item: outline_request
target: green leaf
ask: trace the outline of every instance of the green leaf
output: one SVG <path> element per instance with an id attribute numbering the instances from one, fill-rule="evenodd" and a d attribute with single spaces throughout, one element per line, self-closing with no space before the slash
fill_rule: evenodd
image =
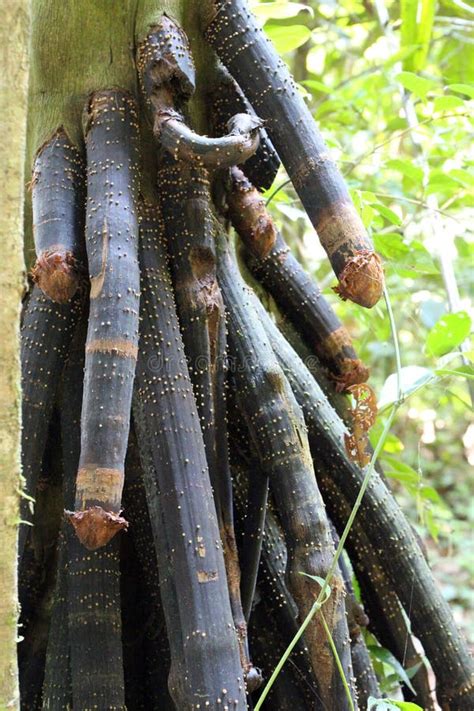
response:
<path id="1" fill-rule="evenodd" d="M 321 605 L 323 605 L 329 598 L 331 594 L 331 588 L 329 584 L 325 580 L 325 579 L 319 576 L 308 574 L 304 572 L 300 571 L 300 574 L 311 579 L 316 582 L 320 585 L 321 589 L 324 589 L 324 596 L 322 600 Z"/>
<path id="2" fill-rule="evenodd" d="M 396 262 L 409 254 L 409 248 L 403 241 L 403 237 L 397 233 L 385 233 L 383 234 L 376 234 L 373 236 L 373 240 L 376 252 L 380 254 L 385 259 Z"/>
<path id="3" fill-rule="evenodd" d="M 411 72 L 403 71 L 394 78 L 405 88 L 420 98 L 425 99 L 427 93 L 433 90 L 438 85 L 435 81 L 427 79 Z"/>
<path id="4" fill-rule="evenodd" d="M 301 12 L 306 12 L 312 17 L 314 16 L 314 12 L 311 7 L 304 4 L 284 1 L 277 1 L 254 4 L 252 4 L 252 12 L 258 17 L 265 20 L 272 19 L 286 19 L 296 17 Z"/>
<path id="5" fill-rule="evenodd" d="M 402 224 L 402 219 L 392 210 L 381 203 L 374 203 L 372 207 L 388 221 L 392 224 L 399 226 Z"/>
<path id="6" fill-rule="evenodd" d="M 447 95 L 447 96 L 436 97 L 434 101 L 434 111 L 440 111 L 451 110 L 457 108 L 464 107 L 465 105 L 464 101 L 458 97 L 454 96 Z"/>
<path id="7" fill-rule="evenodd" d="M 423 711 L 423 708 L 412 702 L 401 701 L 390 699 L 376 699 L 373 697 L 369 697 L 368 702 L 367 711 L 417 711 Z"/>
<path id="8" fill-rule="evenodd" d="M 384 464 L 386 463 L 390 469 L 386 471 L 386 475 L 389 477 L 397 480 L 404 484 L 418 485 L 420 478 L 420 474 L 407 464 L 393 457 L 384 456 Z"/>
<path id="9" fill-rule="evenodd" d="M 305 43 L 311 36 L 311 30 L 307 27 L 303 25 L 295 25 L 287 26 L 275 25 L 267 23 L 265 26 L 265 31 L 274 44 L 278 53 L 283 54 L 293 51 Z"/>
<path id="10" fill-rule="evenodd" d="M 397 674 L 399 678 L 410 690 L 414 692 L 414 690 L 409 678 L 405 670 L 398 660 L 392 655 L 390 651 L 382 647 L 373 645 L 368 645 L 368 649 L 373 656 L 391 667 Z"/>
<path id="11" fill-rule="evenodd" d="M 405 398 L 437 378 L 432 370 L 416 365 L 401 368 L 400 375 L 402 396 Z M 378 400 L 378 409 L 381 411 L 394 404 L 398 399 L 398 385 L 397 374 L 393 372 L 385 381 L 382 387 Z"/>
<path id="12" fill-rule="evenodd" d="M 466 170 L 460 169 L 452 169 L 450 172 L 450 176 L 466 187 L 474 187 L 474 174 L 473 174 Z"/>
<path id="13" fill-rule="evenodd" d="M 474 380 L 474 367 L 470 365 L 465 365 L 455 369 L 447 369 L 443 368 L 435 370 L 435 373 L 440 376 L 455 376 L 462 377 L 466 378 L 470 380 Z"/>
<path id="14" fill-rule="evenodd" d="M 466 339 L 470 332 L 471 326 L 471 320 L 466 311 L 460 311 L 459 312 L 442 316 L 428 334 L 425 345 L 427 353 L 433 356 L 438 357 L 451 351 L 462 343 Z"/>
<path id="15" fill-rule="evenodd" d="M 450 84 L 447 88 L 451 91 L 464 95 L 468 96 L 470 99 L 474 99 L 474 85 L 458 83 L 454 84 Z"/>
<path id="16" fill-rule="evenodd" d="M 435 0 L 401 0 L 401 18 L 402 22 L 401 31 L 401 43 L 402 47 L 407 47 L 414 46 L 414 53 L 407 57 L 403 63 L 404 69 L 415 71 L 419 71 L 423 69 L 425 65 L 432 33 L 435 11 Z"/>
<path id="17" fill-rule="evenodd" d="M 423 180 L 423 169 L 413 164 L 413 160 L 403 159 L 395 159 L 387 161 L 386 166 L 398 171 L 418 185 L 421 185 Z"/>
<path id="18" fill-rule="evenodd" d="M 316 93 L 320 92 L 328 94 L 332 91 L 330 87 L 327 86 L 321 82 L 316 80 L 304 80 L 299 82 L 312 93 Z"/>

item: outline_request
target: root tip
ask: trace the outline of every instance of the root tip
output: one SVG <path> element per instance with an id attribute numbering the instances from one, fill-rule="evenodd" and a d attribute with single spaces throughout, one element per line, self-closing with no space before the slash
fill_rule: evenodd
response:
<path id="1" fill-rule="evenodd" d="M 72 512 L 66 511 L 65 514 L 74 528 L 77 536 L 81 543 L 89 550 L 93 551 L 108 544 L 111 539 L 121 530 L 127 530 L 129 523 L 117 513 L 105 511 L 101 506 L 93 506 L 84 511 Z"/>
<path id="2" fill-rule="evenodd" d="M 76 261 L 71 253 L 59 250 L 48 250 L 40 255 L 32 271 L 33 279 L 46 296 L 52 300 L 59 303 L 66 303 L 71 300 L 78 288 L 80 283 L 80 276 L 76 267 Z"/>
<path id="3" fill-rule="evenodd" d="M 344 300 L 350 300 L 358 304 L 367 308 L 372 308 L 379 300 L 382 294 L 384 282 L 384 277 L 382 264 L 379 256 L 374 252 L 367 250 L 361 250 L 348 260 L 345 265 L 339 276 L 339 282 L 338 286 L 334 287 L 334 291 Z"/>

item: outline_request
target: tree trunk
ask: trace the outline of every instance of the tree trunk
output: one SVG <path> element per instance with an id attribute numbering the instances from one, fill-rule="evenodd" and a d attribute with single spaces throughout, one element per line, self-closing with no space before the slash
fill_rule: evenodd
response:
<path id="1" fill-rule="evenodd" d="M 0 407 L 1 417 L 0 428 L 2 440 L 0 448 L 0 669 L 0 708 L 18 708 L 19 700 L 16 654 L 18 608 L 17 604 L 16 561 L 19 512 L 20 466 L 20 375 L 19 348 L 20 302 L 23 290 L 24 268 L 22 253 L 24 183 L 24 160 L 26 141 L 26 122 L 28 66 L 27 47 L 29 28 L 29 0 L 14 0 L 6 5 L 0 33 L 0 41 L 3 77 L 0 92 L 0 158 L 2 185 L 0 200 L 0 241 L 3 249 L 0 270 L 0 325 L 2 336 L 0 351 Z"/>

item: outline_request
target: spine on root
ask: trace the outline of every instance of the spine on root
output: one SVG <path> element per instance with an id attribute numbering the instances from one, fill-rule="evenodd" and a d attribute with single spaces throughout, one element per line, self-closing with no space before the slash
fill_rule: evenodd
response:
<path id="1" fill-rule="evenodd" d="M 411 620 L 413 631 L 420 639 L 437 678 L 438 697 L 440 702 L 457 709 L 468 709 L 473 697 L 472 676 L 472 662 L 465 641 L 456 626 L 449 607 L 437 588 L 427 563 L 410 526 L 392 495 L 375 470 L 358 514 L 371 544 L 382 551 L 381 560 L 393 587 Z M 365 472 L 350 457 L 346 451 L 344 440 L 347 433 L 345 425 L 333 409 L 302 361 L 282 336 L 256 298 L 253 302 L 288 380 L 304 413 L 314 463 L 326 501 L 329 495 L 324 483 L 330 480 L 340 491 L 352 507 L 360 490 Z"/>
<path id="2" fill-rule="evenodd" d="M 289 560 L 287 573 L 290 589 L 297 603 L 302 621 L 308 614 L 318 595 L 319 589 L 304 573 L 325 577 L 334 553 L 330 530 L 315 477 L 302 415 L 287 381 L 277 362 L 265 333 L 251 306 L 250 297 L 236 266 L 231 260 L 225 237 L 220 236 L 218 251 L 218 275 L 226 306 L 231 352 L 237 363 L 235 377 L 239 405 L 243 413 L 263 471 L 268 474 L 287 542 Z M 320 617 L 316 617 L 306 636 L 314 672 L 319 684 L 321 694 L 328 708 L 341 709 L 350 708 Z M 325 606 L 325 615 L 338 651 L 347 681 L 350 687 L 352 675 L 342 580 L 335 574 L 331 586 L 331 595 Z"/>
<path id="3" fill-rule="evenodd" d="M 206 36 L 221 60 L 241 87 L 259 116 L 264 119 L 271 139 L 316 230 L 339 280 L 338 293 L 343 297 L 370 308 L 380 299 L 383 286 L 383 272 L 380 260 L 354 207 L 343 179 L 334 163 L 309 111 L 284 62 L 280 59 L 271 43 L 265 36 L 248 7 L 246 0 L 213 0 Z"/>
<path id="4" fill-rule="evenodd" d="M 287 317 L 291 320 L 315 353 L 326 367 L 339 392 L 345 390 L 348 386 L 367 381 L 369 369 L 357 358 L 349 333 L 342 325 L 316 283 L 305 271 L 291 252 L 266 209 L 261 195 L 240 170 L 234 168 L 231 172 L 231 189 L 227 196 L 229 217 L 246 246 L 246 262 L 252 273 L 271 294 Z"/>
<path id="5" fill-rule="evenodd" d="M 141 459 L 145 469 L 145 483 L 159 565 L 163 604 L 171 653 L 170 691 L 177 708 L 191 711 L 197 704 L 215 711 L 227 704 L 245 707 L 245 687 L 238 646 L 233 624 L 222 549 L 206 459 L 203 439 L 182 343 L 168 268 L 163 225 L 156 211 L 144 210 L 141 222 L 140 258 L 142 286 L 140 347 L 134 403 L 135 419 Z"/>
<path id="6" fill-rule="evenodd" d="M 255 112 L 237 83 L 221 64 L 216 69 L 212 83 L 212 87 L 209 97 L 209 119 L 215 136 L 225 135 L 228 121 L 236 114 L 245 113 L 255 116 Z M 245 171 L 252 183 L 262 190 L 270 188 L 277 174 L 280 164 L 279 158 L 264 127 L 260 127 L 259 132 L 259 145 L 254 155 L 247 159 L 245 166 Z"/>
<path id="7" fill-rule="evenodd" d="M 85 166 L 81 155 L 61 127 L 40 149 L 35 160 L 31 184 L 33 217 L 33 228 L 37 261 L 32 272 L 34 280 L 47 297 L 59 303 L 66 303 L 72 298 L 84 281 L 86 269 L 86 258 L 83 234 L 85 214 Z"/>
<path id="8" fill-rule="evenodd" d="M 238 113 L 227 122 L 227 135 L 220 138 L 213 138 L 199 135 L 187 126 L 181 110 L 194 91 L 194 67 L 187 38 L 182 29 L 172 20 L 164 15 L 158 25 L 152 28 L 150 32 L 140 44 L 137 51 L 137 65 L 141 88 L 150 107 L 154 118 L 154 132 L 162 148 L 168 152 L 177 160 L 182 160 L 212 169 L 230 167 L 231 165 L 243 163 L 256 152 L 259 142 L 259 131 L 263 122 L 254 114 Z"/>
<path id="9" fill-rule="evenodd" d="M 69 516 L 80 542 L 91 551 L 104 545 L 119 531 L 127 527 L 127 522 L 120 515 L 124 473 L 124 463 L 129 429 L 131 402 L 138 344 L 139 295 L 138 240 L 138 225 L 135 208 L 139 174 L 138 127 L 136 103 L 127 93 L 117 90 L 97 92 L 91 96 L 85 113 L 88 184 L 86 239 L 90 278 L 90 303 L 84 381 L 84 396 L 81 421 L 81 453 L 76 483 L 75 511 Z"/>

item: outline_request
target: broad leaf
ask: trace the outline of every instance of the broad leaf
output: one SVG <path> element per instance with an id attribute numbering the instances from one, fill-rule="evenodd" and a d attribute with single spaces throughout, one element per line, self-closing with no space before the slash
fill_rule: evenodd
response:
<path id="1" fill-rule="evenodd" d="M 407 366 L 401 369 L 401 391 L 404 398 L 423 387 L 430 382 L 436 379 L 436 376 L 432 370 L 419 366 L 414 365 L 412 366 Z M 397 373 L 389 375 L 382 387 L 378 401 L 378 409 L 380 411 L 395 403 L 398 399 L 398 386 Z"/>
<path id="2" fill-rule="evenodd" d="M 433 90 L 438 84 L 432 80 L 427 79 L 411 72 L 403 71 L 396 76 L 396 80 L 405 88 L 417 96 L 423 99 L 426 97 L 427 93 Z"/>
<path id="3" fill-rule="evenodd" d="M 426 341 L 426 352 L 433 356 L 438 357 L 451 351 L 458 346 L 468 337 L 471 327 L 471 319 L 465 311 L 459 311 L 459 312 L 442 316 L 428 334 Z"/>
<path id="4" fill-rule="evenodd" d="M 254 4 L 252 2 L 252 10 L 255 15 L 263 20 L 274 19 L 285 19 L 295 17 L 301 12 L 307 12 L 311 17 L 314 16 L 314 12 L 312 8 L 304 4 L 284 1 L 276 1 Z"/>
<path id="5" fill-rule="evenodd" d="M 307 27 L 303 25 L 298 25 L 284 26 L 266 23 L 265 27 L 265 31 L 274 44 L 278 53 L 283 54 L 293 51 L 305 43 L 311 36 L 311 30 Z"/>
<path id="6" fill-rule="evenodd" d="M 373 645 L 369 645 L 368 648 L 371 654 L 380 661 L 392 667 L 400 679 L 410 690 L 414 692 L 414 690 L 409 678 L 405 670 L 398 660 L 393 655 L 390 651 L 382 647 Z"/>

